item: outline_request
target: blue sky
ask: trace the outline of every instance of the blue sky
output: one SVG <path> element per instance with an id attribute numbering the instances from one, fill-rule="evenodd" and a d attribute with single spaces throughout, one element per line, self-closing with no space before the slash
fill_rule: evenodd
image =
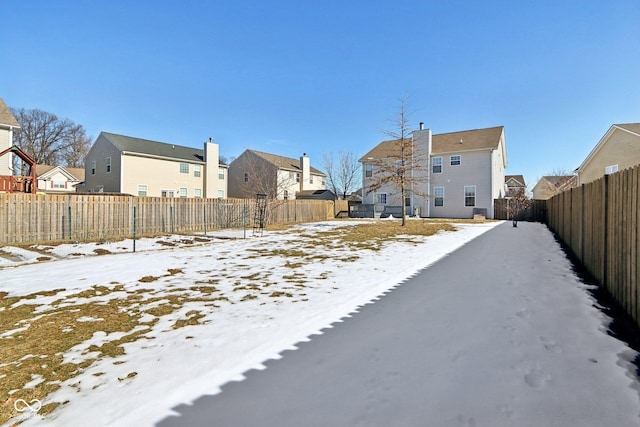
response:
<path id="1" fill-rule="evenodd" d="M 211 136 L 220 146 L 221 154 L 233 158 L 249 148 L 297 158 L 305 151 L 318 168 L 326 152 L 352 151 L 359 158 L 385 138 L 380 129 L 390 129 L 401 98 L 407 95 L 414 125 L 423 122 L 436 133 L 505 125 L 509 174 L 523 174 L 530 185 L 555 169 L 574 170 L 613 123 L 640 122 L 640 0 L 523 1 L 351 1 L 347 0 L 303 1 L 162 1 L 49 1 L 21 0 L 2 3 L 0 95 L 11 108 L 39 108 L 82 124 L 94 139 L 104 131 L 199 148 Z"/>

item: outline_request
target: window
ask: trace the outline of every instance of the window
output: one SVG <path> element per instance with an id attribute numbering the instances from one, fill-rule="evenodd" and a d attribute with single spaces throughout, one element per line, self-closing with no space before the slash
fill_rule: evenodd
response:
<path id="1" fill-rule="evenodd" d="M 201 165 L 194 165 L 194 177 L 201 177 Z M 187 167 L 188 168 L 188 164 Z M 188 173 L 188 169 L 187 170 Z"/>
<path id="2" fill-rule="evenodd" d="M 380 193 L 377 195 L 378 199 L 378 203 L 381 204 L 386 204 L 387 202 L 387 194 L 385 193 Z"/>
<path id="3" fill-rule="evenodd" d="M 189 172 L 189 164 L 187 163 L 180 163 L 179 165 L 179 169 L 180 173 L 188 174 Z"/>
<path id="4" fill-rule="evenodd" d="M 218 178 L 221 180 L 224 180 L 225 178 L 225 172 L 224 168 L 219 168 L 218 174 Z"/>
<path id="5" fill-rule="evenodd" d="M 410 207 L 411 205 L 411 197 L 405 197 L 405 205 L 406 207 Z"/>
<path id="6" fill-rule="evenodd" d="M 284 200 L 288 200 L 288 190 L 284 190 L 284 195 L 283 193 Z"/>
<path id="7" fill-rule="evenodd" d="M 459 155 L 454 155 L 450 156 L 450 164 L 451 166 L 460 165 L 461 163 L 461 156 Z"/>
<path id="8" fill-rule="evenodd" d="M 106 160 L 106 172 L 109 173 L 111 172 L 111 157 L 107 157 Z"/>
<path id="9" fill-rule="evenodd" d="M 249 177 L 248 173 L 244 173 L 244 181 L 245 183 L 249 182 Z"/>
<path id="10" fill-rule="evenodd" d="M 169 197 L 173 198 L 175 194 L 174 190 L 161 190 L 161 197 Z"/>
<path id="11" fill-rule="evenodd" d="M 434 157 L 432 160 L 432 172 L 435 173 L 442 173 L 442 157 Z"/>
<path id="12" fill-rule="evenodd" d="M 179 191 L 179 197 L 182 198 L 186 198 L 187 196 L 187 188 L 180 188 Z"/>
<path id="13" fill-rule="evenodd" d="M 605 169 L 605 174 L 608 175 L 614 173 L 618 171 L 618 166 L 616 163 L 615 165 L 607 166 Z"/>
<path id="14" fill-rule="evenodd" d="M 298 174 L 300 173 L 296 174 L 296 183 L 299 183 L 300 181 L 300 174 Z"/>
<path id="15" fill-rule="evenodd" d="M 310 175 L 309 182 L 311 184 L 313 184 L 313 175 Z"/>
<path id="16" fill-rule="evenodd" d="M 62 189 L 66 188 L 65 181 L 52 181 L 52 188 L 55 189 Z"/>
<path id="17" fill-rule="evenodd" d="M 218 190 L 218 198 L 223 199 L 224 197 L 224 190 Z"/>
<path id="18" fill-rule="evenodd" d="M 372 170 L 373 172 L 372 164 L 365 164 L 365 177 L 372 177 Z"/>
<path id="19" fill-rule="evenodd" d="M 465 199 L 465 207 L 474 207 L 476 202 L 475 203 L 476 195 L 476 186 L 466 186 L 464 187 Z"/>
<path id="20" fill-rule="evenodd" d="M 434 187 L 434 206 L 437 207 L 443 207 L 444 205 L 444 196 L 445 190 L 444 192 L 444 187 Z"/>
<path id="21" fill-rule="evenodd" d="M 147 185 L 137 185 L 137 195 L 140 196 L 147 196 Z"/>
<path id="22" fill-rule="evenodd" d="M 197 198 L 201 198 L 202 196 L 201 189 L 194 189 L 194 197 Z"/>
<path id="23" fill-rule="evenodd" d="M 91 164 L 91 175 L 95 175 L 96 173 L 96 161 L 92 161 Z"/>

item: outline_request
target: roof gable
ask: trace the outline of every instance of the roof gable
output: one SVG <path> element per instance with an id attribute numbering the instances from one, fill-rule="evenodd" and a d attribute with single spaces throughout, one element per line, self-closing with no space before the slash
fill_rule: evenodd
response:
<path id="1" fill-rule="evenodd" d="M 73 181 L 84 181 L 84 169 L 78 168 L 65 168 L 60 166 L 56 166 L 44 165 L 40 164 L 36 166 L 36 172 L 39 179 L 46 179 L 54 176 L 59 173 L 65 176 L 68 180 Z"/>
<path id="2" fill-rule="evenodd" d="M 194 162 L 202 162 L 204 159 L 204 150 L 200 149 L 138 138 L 115 134 L 105 132 L 101 132 L 101 136 L 103 136 L 117 148 L 122 152 L 133 153 L 152 156 L 162 157 L 172 159 L 189 161 Z"/>
<path id="3" fill-rule="evenodd" d="M 523 175 L 505 175 L 505 183 L 509 186 L 519 186 L 526 187 L 525 181 Z"/>
<path id="4" fill-rule="evenodd" d="M 640 123 L 630 123 L 628 124 L 616 124 L 612 125 L 609 129 L 592 150 L 585 159 L 575 171 L 580 171 L 584 169 L 587 165 L 607 142 L 616 131 L 628 132 L 640 138 Z"/>
<path id="5" fill-rule="evenodd" d="M 17 120 L 2 98 L 0 98 L 0 125 L 4 125 L 6 126 L 20 128 L 20 126 Z"/>

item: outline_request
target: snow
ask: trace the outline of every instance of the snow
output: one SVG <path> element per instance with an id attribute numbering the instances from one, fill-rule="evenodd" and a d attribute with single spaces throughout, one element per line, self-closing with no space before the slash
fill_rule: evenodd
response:
<path id="1" fill-rule="evenodd" d="M 52 255 L 53 261 L 41 261 L 24 249 L 2 248 L 14 257 L 1 259 L 0 290 L 15 295 L 65 288 L 55 296 L 43 296 L 20 302 L 46 306 L 55 300 L 98 285 L 112 287 L 117 282 L 128 291 L 153 287 L 154 297 L 193 285 L 204 277 L 220 276 L 216 287 L 235 297 L 231 302 L 217 301 L 214 309 L 196 301 L 187 302 L 180 310 L 164 317 L 137 341 L 125 344 L 125 355 L 100 359 L 41 403 L 69 401 L 47 416 L 21 415 L 11 421 L 24 420 L 23 425 L 152 425 L 174 413 L 171 408 L 220 391 L 221 386 L 231 381 L 243 380 L 243 373 L 253 369 L 264 369 L 264 361 L 280 358 L 280 353 L 342 321 L 359 308 L 375 300 L 407 279 L 501 222 L 455 224 L 458 230 L 423 238 L 421 243 L 393 241 L 378 251 L 360 251 L 358 261 L 337 262 L 332 259 L 353 255 L 351 248 L 331 249 L 332 258 L 313 262 L 307 261 L 300 268 L 307 278 L 306 287 L 292 298 L 260 298 L 241 301 L 242 292 L 231 292 L 238 277 L 255 273 L 270 274 L 270 280 L 291 273 L 292 269 L 284 266 L 287 259 L 276 256 L 256 256 L 255 250 L 300 248 L 300 233 L 307 235 L 357 223 L 352 221 L 302 224 L 289 231 L 264 233 L 263 237 L 244 237 L 244 231 L 226 231 L 210 242 L 178 245 L 185 236 L 168 236 L 175 246 L 159 243 L 159 239 L 141 239 L 136 242 L 136 252 L 132 253 L 132 241 L 99 244 L 68 244 L 39 249 Z M 551 354 L 566 346 L 584 346 L 573 350 L 598 355 L 598 364 L 612 365 L 617 372 L 609 379 L 625 389 L 629 388 L 628 362 L 636 354 L 614 338 L 606 336 L 605 316 L 588 301 L 585 289 L 576 287 L 584 296 L 577 311 L 590 317 L 588 338 L 597 334 L 607 338 L 593 341 L 600 347 L 595 352 L 590 341 L 578 342 L 568 335 L 564 341 L 550 340 L 540 335 L 540 341 Z M 544 370 L 538 365 L 525 366 L 521 361 L 491 360 L 477 376 L 501 378 L 506 370 L 521 369 L 527 385 L 534 389 L 552 388 L 550 360 Z M 87 358 L 89 347 L 119 338 L 123 334 L 96 332 L 93 337 L 71 349 L 64 360 L 78 362 Z M 462 345 L 485 340 L 480 346 L 501 346 L 501 336 L 478 336 L 477 329 L 469 328 L 469 336 L 459 337 Z M 170 326 L 193 310 L 204 312 L 203 324 L 174 329 Z M 470 383 L 467 390 L 459 390 L 462 401 L 487 392 Z M 567 313 L 555 315 L 552 309 L 541 315 L 561 329 Z M 284 280 L 268 290 L 294 293 Z M 124 291 L 89 298 L 104 301 L 124 295 Z M 144 276 L 163 277 L 152 284 L 138 282 Z M 550 392 L 548 397 L 541 393 L 536 399 L 548 399 L 551 406 L 558 395 Z M 101 323 L 102 318 L 85 316 L 77 321 Z M 106 249 L 114 254 L 94 256 L 96 248 Z M 182 274 L 166 275 L 170 268 L 181 269 Z M 588 379 L 582 379 L 586 387 L 599 387 Z M 458 296 L 444 293 L 433 298 L 454 298 Z M 515 298 L 499 302 L 515 305 Z M 518 316 L 534 316 L 524 309 Z M 40 378 L 34 378 L 28 386 L 36 385 Z M 319 255 L 326 253 L 326 248 L 318 248 Z M 523 343 L 523 355 L 530 343 Z M 567 298 L 575 298 L 575 293 L 567 293 Z"/>

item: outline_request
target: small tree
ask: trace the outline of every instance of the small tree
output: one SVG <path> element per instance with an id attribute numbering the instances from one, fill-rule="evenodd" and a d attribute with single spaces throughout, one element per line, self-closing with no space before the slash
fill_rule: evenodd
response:
<path id="1" fill-rule="evenodd" d="M 328 185 L 329 189 L 339 198 L 346 200 L 349 194 L 355 191 L 360 177 L 360 165 L 352 152 L 344 151 L 340 151 L 336 164 L 332 151 L 323 155 L 323 166 L 327 175 Z"/>
<path id="2" fill-rule="evenodd" d="M 374 161 L 376 172 L 368 186 L 367 192 L 370 193 L 390 185 L 398 189 L 401 197 L 402 226 L 406 225 L 406 205 L 405 201 L 410 192 L 426 196 L 416 190 L 418 186 L 427 175 L 429 164 L 429 153 L 414 142 L 409 122 L 410 114 L 407 110 L 407 96 L 400 100 L 399 110 L 394 118 L 390 119 L 392 128 L 381 132 L 392 139 L 393 148 L 384 159 L 378 159 Z"/>

